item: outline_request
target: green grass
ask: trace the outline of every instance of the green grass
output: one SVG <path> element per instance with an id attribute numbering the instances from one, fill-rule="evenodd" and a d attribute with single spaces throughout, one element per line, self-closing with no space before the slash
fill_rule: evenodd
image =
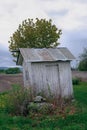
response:
<path id="1" fill-rule="evenodd" d="M 55 115 L 51 116 L 53 115 L 48 116 L 48 115 L 39 116 L 35 115 L 34 117 L 26 116 L 28 117 L 17 116 L 13 116 L 8 114 L 4 108 L 3 110 L 3 105 L 7 95 L 7 92 L 5 96 L 5 93 L 0 95 L 0 103 L 2 103 L 2 110 L 0 107 L 0 130 L 87 130 L 87 83 L 83 82 L 82 82 L 78 85 L 74 86 L 74 91 L 75 103 L 74 101 L 73 105 L 76 106 L 77 112 L 72 115 L 68 115 L 63 119 L 64 118 L 57 116 L 59 115 Z"/>
<path id="2" fill-rule="evenodd" d="M 84 105 L 86 105 L 87 103 L 87 82 L 81 82 L 80 85 L 78 85 L 74 86 L 74 93 L 76 100 L 77 100 Z"/>

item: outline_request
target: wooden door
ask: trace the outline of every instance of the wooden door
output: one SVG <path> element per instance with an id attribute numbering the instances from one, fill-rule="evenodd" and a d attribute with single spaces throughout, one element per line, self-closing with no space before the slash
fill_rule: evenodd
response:
<path id="1" fill-rule="evenodd" d="M 53 65 L 50 64 L 46 65 L 46 79 L 48 90 L 49 91 L 48 94 L 49 92 L 58 97 L 58 96 L 60 93 L 60 83 L 59 72 L 59 68 L 58 64 L 51 64 Z"/>

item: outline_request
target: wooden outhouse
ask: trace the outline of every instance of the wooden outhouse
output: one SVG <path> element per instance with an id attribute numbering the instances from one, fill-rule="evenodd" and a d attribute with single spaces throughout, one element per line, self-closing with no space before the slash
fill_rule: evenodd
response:
<path id="1" fill-rule="evenodd" d="M 57 97 L 61 95 L 63 97 L 71 97 L 73 96 L 72 79 L 71 70 L 70 61 L 74 59 L 76 59 L 75 58 L 67 48 L 63 47 L 61 48 L 47 48 L 39 49 L 29 48 L 20 48 L 19 50 L 19 54 L 17 60 L 17 65 L 22 65 L 23 67 L 24 85 L 26 87 L 31 87 L 33 91 L 34 94 L 36 95 L 40 93 L 44 93 L 47 97 L 51 92 L 52 95 L 57 96 Z"/>

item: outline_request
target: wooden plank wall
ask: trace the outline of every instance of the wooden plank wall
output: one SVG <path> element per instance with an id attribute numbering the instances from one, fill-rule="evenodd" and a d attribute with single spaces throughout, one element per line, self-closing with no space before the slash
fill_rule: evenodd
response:
<path id="1" fill-rule="evenodd" d="M 58 62 L 49 63 L 49 62 L 44 63 L 40 62 L 42 63 L 25 63 L 23 64 L 24 72 L 24 86 L 27 87 L 32 86 L 33 88 L 34 94 L 37 94 L 43 92 L 41 93 L 45 93 L 45 95 L 49 95 L 51 93 L 48 91 L 52 91 L 50 92 L 52 93 L 56 96 L 60 94 L 62 94 L 63 98 L 65 96 L 67 97 L 72 95 L 73 94 L 72 83 L 72 78 L 71 71 L 70 62 L 60 62 L 56 63 Z"/>

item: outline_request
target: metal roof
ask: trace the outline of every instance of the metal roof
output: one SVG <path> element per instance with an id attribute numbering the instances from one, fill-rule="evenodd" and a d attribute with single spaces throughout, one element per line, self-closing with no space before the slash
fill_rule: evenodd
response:
<path id="1" fill-rule="evenodd" d="M 24 60 L 26 62 L 37 62 L 52 61 L 60 61 L 58 60 L 65 61 L 70 61 L 74 59 L 75 59 L 75 58 L 67 48 L 63 47 L 61 48 L 41 48 L 43 49 L 39 48 L 41 49 L 37 48 L 20 48 L 19 50 L 21 55 L 23 59 L 21 60 Z M 19 58 L 17 61 L 17 64 L 20 64 Z"/>

